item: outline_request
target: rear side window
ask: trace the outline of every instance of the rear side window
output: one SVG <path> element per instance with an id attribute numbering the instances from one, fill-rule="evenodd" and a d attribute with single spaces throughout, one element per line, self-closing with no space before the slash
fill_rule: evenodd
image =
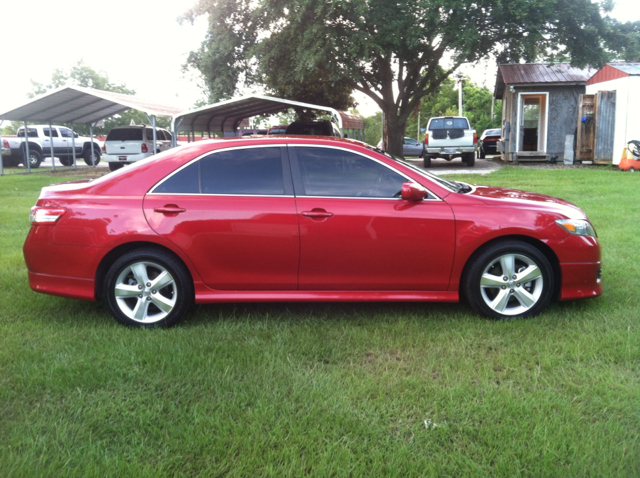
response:
<path id="1" fill-rule="evenodd" d="M 252 148 L 223 151 L 211 154 L 188 166 L 172 176 L 155 188 L 154 193 L 177 194 L 199 194 L 246 195 L 285 195 L 281 153 L 279 148 L 275 146 L 270 148 Z"/>
<path id="2" fill-rule="evenodd" d="M 438 118 L 432 120 L 429 126 L 429 130 L 448 129 L 469 129 L 468 121 L 464 118 Z"/>
<path id="3" fill-rule="evenodd" d="M 43 135 L 46 137 L 58 137 L 58 133 L 56 129 L 54 128 L 51 129 L 47 128 L 43 128 Z"/>
<path id="4" fill-rule="evenodd" d="M 121 129 L 113 129 L 109 132 L 107 136 L 106 141 L 142 141 L 142 128 L 123 128 Z"/>
<path id="5" fill-rule="evenodd" d="M 28 137 L 38 137 L 37 130 L 34 128 L 28 128 Z M 24 137 L 24 129 L 20 129 L 19 131 L 18 129 L 17 136 L 20 137 Z"/>

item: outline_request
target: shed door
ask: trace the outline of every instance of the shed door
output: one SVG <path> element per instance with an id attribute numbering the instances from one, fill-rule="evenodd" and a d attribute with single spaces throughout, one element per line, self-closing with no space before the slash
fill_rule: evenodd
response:
<path id="1" fill-rule="evenodd" d="M 599 163 L 606 162 L 612 162 L 614 153 L 615 120 L 616 108 L 616 91 L 600 91 L 597 95 L 596 125 L 595 142 L 595 152 L 594 161 Z"/>
<path id="2" fill-rule="evenodd" d="M 547 93 L 519 94 L 519 111 L 518 152 L 542 152 L 546 151 L 547 100 Z"/>

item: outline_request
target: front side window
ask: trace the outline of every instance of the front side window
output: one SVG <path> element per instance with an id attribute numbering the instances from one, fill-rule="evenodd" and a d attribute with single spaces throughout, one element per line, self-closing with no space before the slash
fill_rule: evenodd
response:
<path id="1" fill-rule="evenodd" d="M 398 197 L 403 183 L 407 181 L 405 177 L 370 158 L 344 150 L 330 148 L 296 147 L 295 149 L 298 160 L 305 195 L 310 196 L 391 198 Z"/>
<path id="2" fill-rule="evenodd" d="M 279 147 L 265 147 L 228 150 L 213 153 L 184 168 L 167 179 L 154 189 L 153 193 L 178 194 L 208 194 L 231 195 L 285 195 L 281 154 Z"/>
<path id="3" fill-rule="evenodd" d="M 73 136 L 72 132 L 70 129 L 64 128 L 59 128 L 60 133 L 62 137 L 68 138 L 72 138 Z"/>

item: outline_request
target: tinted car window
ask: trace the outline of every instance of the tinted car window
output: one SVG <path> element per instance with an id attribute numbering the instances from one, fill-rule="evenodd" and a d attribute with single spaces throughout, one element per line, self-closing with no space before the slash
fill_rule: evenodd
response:
<path id="1" fill-rule="evenodd" d="M 273 195 L 281 195 L 285 194 L 280 148 L 254 148 L 233 150 L 217 152 L 207 156 L 183 169 L 166 180 L 154 189 L 153 193 L 196 194 L 194 193 L 214 194 Z"/>
<path id="2" fill-rule="evenodd" d="M 62 137 L 71 138 L 73 137 L 72 131 L 70 129 L 64 128 L 59 128 L 60 133 Z"/>
<path id="3" fill-rule="evenodd" d="M 43 128 L 43 135 L 46 137 L 54 137 L 58 137 L 58 133 L 56 129 L 54 128 L 50 130 L 49 128 Z"/>
<path id="4" fill-rule="evenodd" d="M 109 132 L 107 136 L 106 141 L 138 141 L 142 140 L 142 128 L 123 128 L 121 129 L 113 129 Z"/>
<path id="5" fill-rule="evenodd" d="M 202 192 L 206 194 L 245 194 L 268 195 L 284 195 L 284 183 L 280 147 L 271 148 L 256 148 L 240 149 L 217 152 L 206 157 L 201 160 L 201 176 Z"/>
<path id="6" fill-rule="evenodd" d="M 357 154 L 337 149 L 299 147 L 295 149 L 298 158 L 305 194 L 312 196 L 352 197 L 380 197 L 391 198 L 397 195 L 406 179 L 385 166 L 373 160 Z"/>
<path id="7" fill-rule="evenodd" d="M 199 174 L 200 162 L 196 162 L 186 167 L 167 179 L 154 189 L 154 193 L 187 194 L 197 194 L 201 192 Z"/>
<path id="8" fill-rule="evenodd" d="M 429 130 L 446 129 L 469 129 L 468 121 L 464 118 L 438 118 L 433 120 L 432 120 L 429 126 Z"/>
<path id="9" fill-rule="evenodd" d="M 34 128 L 28 128 L 28 137 L 38 137 L 37 130 Z M 17 137 L 24 137 L 24 129 L 20 129 L 17 133 Z"/>

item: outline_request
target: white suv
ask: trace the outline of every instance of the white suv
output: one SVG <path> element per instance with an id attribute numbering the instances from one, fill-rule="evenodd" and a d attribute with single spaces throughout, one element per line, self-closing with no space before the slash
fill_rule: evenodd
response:
<path id="1" fill-rule="evenodd" d="M 108 163 L 111 171 L 121 168 L 123 165 L 132 163 L 153 155 L 153 127 L 149 125 L 133 125 L 129 126 L 115 127 L 108 133 L 102 149 L 103 153 L 103 160 Z M 170 149 L 172 146 L 172 136 L 170 132 L 164 129 L 156 128 L 156 143 L 157 153 Z"/>

